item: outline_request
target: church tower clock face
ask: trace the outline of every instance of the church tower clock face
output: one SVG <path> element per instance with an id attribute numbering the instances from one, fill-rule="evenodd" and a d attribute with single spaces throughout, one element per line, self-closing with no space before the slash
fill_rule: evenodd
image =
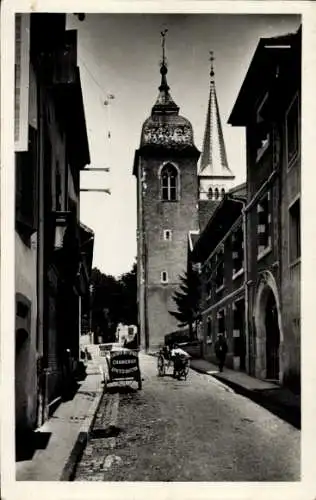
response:
<path id="1" fill-rule="evenodd" d="M 162 35 L 163 56 L 160 69 L 161 79 L 158 97 L 149 116 L 144 122 L 141 133 L 140 146 L 135 155 L 134 174 L 137 179 L 137 191 L 138 207 L 137 211 L 138 229 L 138 290 L 139 320 L 142 345 L 146 348 L 156 348 L 163 344 L 165 335 L 179 329 L 178 320 L 168 312 L 176 309 L 173 299 L 174 294 L 179 288 L 181 275 L 185 274 L 187 267 L 187 237 L 189 230 L 198 230 L 198 214 L 197 203 L 198 191 L 197 162 L 200 154 L 194 143 L 193 129 L 190 121 L 179 114 L 179 108 L 170 95 L 167 79 L 167 68 L 164 55 L 165 31 Z"/>

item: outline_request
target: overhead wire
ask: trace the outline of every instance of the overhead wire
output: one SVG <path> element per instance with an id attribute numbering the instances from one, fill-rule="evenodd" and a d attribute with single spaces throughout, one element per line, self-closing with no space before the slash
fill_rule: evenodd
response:
<path id="1" fill-rule="evenodd" d="M 100 84 L 82 57 L 79 55 L 79 59 L 85 68 L 90 77 L 101 92 L 101 95 L 99 96 L 102 106 L 108 106 L 109 102 L 114 99 L 115 96 L 111 93 L 106 94 L 104 88 L 102 88 Z M 108 123 L 108 129 L 106 133 L 105 140 L 105 144 L 107 151 L 108 159 L 108 163 L 110 160 L 111 151 L 110 144 L 111 134 L 110 111 L 107 107 L 106 119 Z M 88 54 L 90 52 L 82 47 Z"/>

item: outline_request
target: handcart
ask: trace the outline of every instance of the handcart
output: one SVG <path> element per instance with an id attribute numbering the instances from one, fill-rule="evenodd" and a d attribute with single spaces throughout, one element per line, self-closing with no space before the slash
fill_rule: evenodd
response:
<path id="1" fill-rule="evenodd" d="M 159 351 L 157 361 L 158 376 L 163 377 L 168 369 L 171 368 L 173 369 L 173 377 L 179 379 L 183 378 L 186 380 L 189 372 L 190 364 L 190 356 L 181 349 L 176 349 L 172 350 L 165 346 Z"/>
<path id="2" fill-rule="evenodd" d="M 140 368 L 138 351 L 120 347 L 111 350 L 106 357 L 107 367 L 107 376 L 104 382 L 106 384 L 114 382 L 123 382 L 125 385 L 128 381 L 132 382 L 135 381 L 138 385 L 138 389 L 142 390 L 142 380 Z"/>

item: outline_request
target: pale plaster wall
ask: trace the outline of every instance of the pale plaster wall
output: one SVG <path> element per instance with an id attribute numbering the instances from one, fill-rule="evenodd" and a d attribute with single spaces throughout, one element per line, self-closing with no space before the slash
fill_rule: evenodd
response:
<path id="1" fill-rule="evenodd" d="M 16 293 L 24 294 L 31 302 L 31 325 L 28 339 L 25 342 L 16 363 L 16 378 L 15 382 L 16 392 L 16 415 L 17 423 L 24 427 L 31 427 L 35 426 L 36 416 L 37 386 L 36 363 L 36 337 L 37 325 L 36 326 L 37 315 L 37 236 L 36 232 L 31 238 L 31 248 L 25 245 L 17 233 L 15 235 L 15 279 Z"/>

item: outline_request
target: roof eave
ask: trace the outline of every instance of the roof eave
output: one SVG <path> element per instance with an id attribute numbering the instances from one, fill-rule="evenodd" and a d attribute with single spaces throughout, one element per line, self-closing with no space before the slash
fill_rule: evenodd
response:
<path id="1" fill-rule="evenodd" d="M 247 112 L 244 110 L 249 110 L 253 97 L 253 93 L 251 90 L 257 86 L 253 84 L 259 77 L 261 82 L 263 73 L 262 68 L 263 59 L 266 63 L 271 61 L 271 51 L 282 54 L 286 50 L 291 50 L 293 47 L 293 43 L 294 37 L 300 33 L 299 32 L 279 37 L 269 38 L 261 38 L 258 44 L 251 61 L 234 105 L 229 117 L 227 123 L 234 126 L 245 126 L 247 122 Z M 260 66 L 260 72 L 258 70 Z"/>

